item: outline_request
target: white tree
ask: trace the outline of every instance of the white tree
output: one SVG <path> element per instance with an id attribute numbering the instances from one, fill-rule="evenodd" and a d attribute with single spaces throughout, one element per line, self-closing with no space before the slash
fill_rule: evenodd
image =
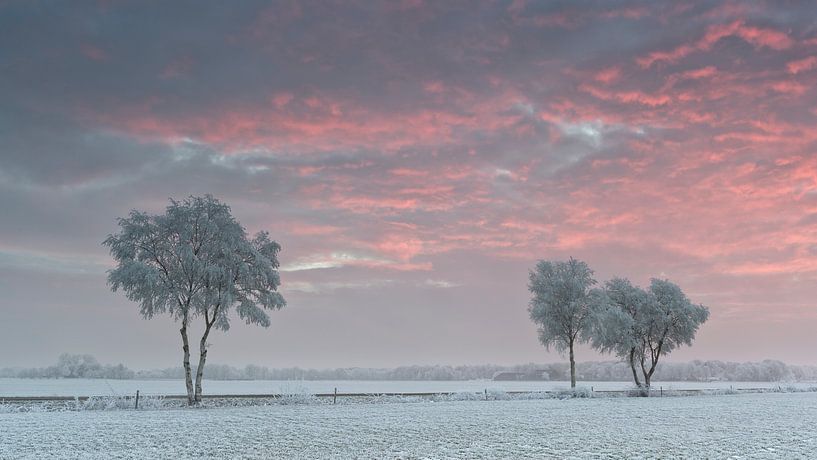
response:
<path id="1" fill-rule="evenodd" d="M 277 255 L 281 248 L 263 231 L 250 240 L 244 229 L 232 216 L 229 207 L 207 194 L 203 197 L 190 197 L 181 201 L 172 200 L 163 215 L 152 215 L 134 210 L 129 216 L 118 220 L 120 231 L 110 236 L 102 243 L 108 247 L 118 266 L 108 272 L 108 282 L 114 292 L 121 288 L 129 299 L 139 303 L 142 316 L 148 319 L 165 312 L 181 323 L 183 362 L 189 405 L 201 401 L 201 384 L 207 353 L 207 339 L 212 329 L 228 330 L 230 326 L 230 311 L 235 310 L 238 316 L 247 323 L 269 327 L 270 321 L 265 310 L 281 309 L 286 303 L 278 291 L 280 284 Z M 188 327 L 196 317 L 204 320 L 204 332 L 200 341 L 200 352 L 194 389 L 191 372 Z"/>
<path id="2" fill-rule="evenodd" d="M 565 262 L 540 261 L 529 275 L 529 290 L 533 294 L 529 306 L 530 319 L 538 326 L 539 341 L 548 349 L 553 346 L 559 353 L 569 352 L 571 389 L 576 387 L 576 376 L 574 348 L 575 344 L 587 341 L 592 307 L 598 303 L 592 300 L 591 288 L 596 282 L 593 278 L 593 272 L 586 263 L 571 258 Z"/>
<path id="3" fill-rule="evenodd" d="M 64 353 L 59 356 L 56 366 L 58 376 L 69 378 L 83 378 L 90 377 L 93 372 L 98 372 L 102 367 L 92 355 L 81 355 Z"/>
<path id="4" fill-rule="evenodd" d="M 632 285 L 628 280 L 617 278 L 607 282 L 602 293 L 594 297 L 599 303 L 595 310 L 591 335 L 593 347 L 603 352 L 612 352 L 629 363 L 636 386 L 644 390 L 643 394 L 648 395 L 652 377 L 662 356 L 667 354 L 682 345 L 691 345 L 698 328 L 708 319 L 709 311 L 702 305 L 693 305 L 677 285 L 667 280 L 652 279 L 650 287 L 647 291 Z M 639 380 L 636 364 L 640 369 L 643 382 Z"/>
<path id="5" fill-rule="evenodd" d="M 592 346 L 602 352 L 614 354 L 629 364 L 636 386 L 641 387 L 637 366 L 640 361 L 642 340 L 644 333 L 640 319 L 651 301 L 648 293 L 639 287 L 632 285 L 629 280 L 622 278 L 614 278 L 606 282 L 603 289 L 595 291 L 594 299 L 599 303 L 594 310 L 594 318 L 591 335 L 591 342 Z"/>
<path id="6" fill-rule="evenodd" d="M 643 332 L 640 359 L 640 363 L 644 379 L 644 386 L 649 389 L 650 381 L 661 356 L 668 354 L 680 346 L 685 345 L 691 346 L 698 328 L 709 318 L 709 310 L 706 306 L 693 304 L 682 291 L 679 286 L 667 280 L 652 279 L 649 289 L 650 299 L 642 317 L 638 321 Z"/>

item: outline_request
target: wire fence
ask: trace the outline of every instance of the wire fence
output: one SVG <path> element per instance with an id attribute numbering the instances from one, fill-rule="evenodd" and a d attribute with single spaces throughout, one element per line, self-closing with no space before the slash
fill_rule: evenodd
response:
<path id="1" fill-rule="evenodd" d="M 337 392 L 309 394 L 307 395 L 317 398 L 330 398 L 335 402 L 340 398 L 404 397 L 429 398 L 457 396 L 472 393 L 478 399 L 497 399 L 496 394 L 513 396 L 526 395 L 570 395 L 574 390 L 552 390 L 500 391 L 486 389 L 478 392 L 466 391 L 432 392 Z M 762 393 L 792 391 L 782 386 L 774 387 L 678 389 L 660 386 L 649 388 L 649 396 L 662 396 L 735 393 Z M 103 398 L 110 395 L 95 395 L 93 396 L 0 396 L 0 403 L 43 402 L 76 401 L 82 402 L 95 398 Z M 647 396 L 647 390 L 638 388 L 615 390 L 596 390 L 591 386 L 588 393 L 586 388 L 578 389 L 574 392 L 582 392 L 581 396 L 585 397 L 602 396 Z M 201 399 L 276 399 L 285 398 L 292 395 L 287 393 L 272 393 L 268 394 L 202 394 Z M 188 395 L 149 395 L 168 400 L 186 400 Z M 127 399 L 132 399 L 138 409 L 139 391 L 134 395 L 125 395 L 120 397 Z M 797 392 L 817 392 L 816 388 L 797 388 Z"/>

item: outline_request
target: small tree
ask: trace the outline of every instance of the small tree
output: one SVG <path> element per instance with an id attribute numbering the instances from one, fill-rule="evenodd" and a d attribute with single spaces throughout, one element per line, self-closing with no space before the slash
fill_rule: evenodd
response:
<path id="1" fill-rule="evenodd" d="M 64 353 L 58 357 L 58 361 L 56 365 L 57 373 L 60 377 L 71 378 L 85 378 L 90 376 L 94 372 L 98 372 L 102 367 L 93 356 L 87 354 L 83 355 Z"/>
<path id="2" fill-rule="evenodd" d="M 650 289 L 646 291 L 631 284 L 628 280 L 617 278 L 606 283 L 603 291 L 594 297 L 599 302 L 595 310 L 591 335 L 593 347 L 603 352 L 610 352 L 629 362 L 636 386 L 642 389 L 644 395 L 648 395 L 652 377 L 657 367 L 660 357 L 669 353 L 681 345 L 691 345 L 698 328 L 708 319 L 709 313 L 705 306 L 692 304 L 678 286 L 666 280 L 651 279 Z M 639 378 L 638 366 L 643 382 Z"/>
<path id="3" fill-rule="evenodd" d="M 277 290 L 280 284 L 277 255 L 281 248 L 264 231 L 249 240 L 244 229 L 232 216 L 229 207 L 207 194 L 203 197 L 190 197 L 180 202 L 172 200 L 163 215 L 151 215 L 134 210 L 129 216 L 118 220 L 120 231 L 104 240 L 118 266 L 108 272 L 108 282 L 114 292 L 122 288 L 130 300 L 139 302 L 141 315 L 148 320 L 164 312 L 181 323 L 183 362 L 189 405 L 201 401 L 201 385 L 207 352 L 207 339 L 212 329 L 229 330 L 231 309 L 246 323 L 269 327 L 270 321 L 265 309 L 281 309 L 286 303 Z M 200 341 L 200 353 L 194 390 L 191 372 L 188 327 L 196 316 L 204 320 L 204 332 Z"/>
<path id="4" fill-rule="evenodd" d="M 652 279 L 649 290 L 650 300 L 644 310 L 642 317 L 638 319 L 642 329 L 642 343 L 640 357 L 640 363 L 644 379 L 644 386 L 649 390 L 651 377 L 654 373 L 660 357 L 669 353 L 680 346 L 685 345 L 691 346 L 698 328 L 709 318 L 709 311 L 706 306 L 693 304 L 682 291 L 679 286 L 667 280 Z"/>
<path id="5" fill-rule="evenodd" d="M 594 298 L 598 302 L 595 311 L 591 335 L 591 343 L 593 347 L 604 353 L 612 353 L 628 363 L 631 369 L 635 384 L 640 388 L 641 384 L 636 364 L 640 363 L 642 338 L 644 334 L 640 318 L 651 300 L 648 293 L 639 287 L 632 285 L 629 280 L 621 278 L 615 278 L 605 283 L 604 289 L 596 290 Z"/>
<path id="6" fill-rule="evenodd" d="M 529 275 L 529 289 L 532 294 L 529 309 L 531 319 L 538 327 L 539 341 L 549 350 L 551 346 L 561 353 L 569 351 L 571 389 L 576 387 L 576 377 L 574 347 L 576 343 L 586 342 L 592 308 L 597 302 L 592 301 L 591 288 L 596 282 L 593 278 L 593 272 L 586 263 L 571 258 L 565 262 L 540 261 Z"/>

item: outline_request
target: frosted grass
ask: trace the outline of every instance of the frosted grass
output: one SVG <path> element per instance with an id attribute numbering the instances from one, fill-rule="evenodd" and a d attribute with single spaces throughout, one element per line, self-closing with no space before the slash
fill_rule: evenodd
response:
<path id="1" fill-rule="evenodd" d="M 328 404 L 282 405 L 190 410 L 42 412 L 0 414 L 0 458 L 322 458 L 446 459 L 451 458 L 721 458 L 733 457 L 768 458 L 809 458 L 817 451 L 817 393 L 768 393 L 670 398 L 591 398 L 524 400 L 498 400 L 422 401 L 409 404 Z"/>

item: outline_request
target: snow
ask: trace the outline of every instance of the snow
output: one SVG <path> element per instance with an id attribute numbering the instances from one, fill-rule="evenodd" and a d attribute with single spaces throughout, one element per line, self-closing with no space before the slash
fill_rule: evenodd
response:
<path id="1" fill-rule="evenodd" d="M 221 381 L 205 380 L 203 384 L 204 394 L 262 394 L 299 392 L 320 393 L 332 393 L 336 387 L 339 392 L 362 393 L 435 392 L 455 392 L 492 390 L 511 391 L 542 391 L 568 388 L 570 382 L 552 381 L 511 381 L 507 382 L 482 380 L 462 381 L 242 381 Z M 95 379 L 28 379 L 0 378 L 0 396 L 108 396 L 133 395 L 138 389 L 142 395 L 175 395 L 186 394 L 183 380 L 117 380 Z M 799 388 L 814 387 L 815 383 L 731 382 L 665 382 L 655 381 L 652 388 L 662 387 L 666 390 L 679 389 L 714 389 L 743 388 L 772 388 L 793 386 Z M 631 382 L 579 382 L 579 386 L 592 387 L 596 390 L 617 390 L 633 388 Z"/>
<path id="2" fill-rule="evenodd" d="M 716 457 L 789 458 L 813 456 L 817 449 L 817 393 L 777 393 L 687 397 L 574 399 L 562 400 L 423 402 L 410 403 L 319 405 L 281 405 L 210 409 L 197 409 L 0 413 L 0 458 L 401 458 L 525 458 Z"/>

